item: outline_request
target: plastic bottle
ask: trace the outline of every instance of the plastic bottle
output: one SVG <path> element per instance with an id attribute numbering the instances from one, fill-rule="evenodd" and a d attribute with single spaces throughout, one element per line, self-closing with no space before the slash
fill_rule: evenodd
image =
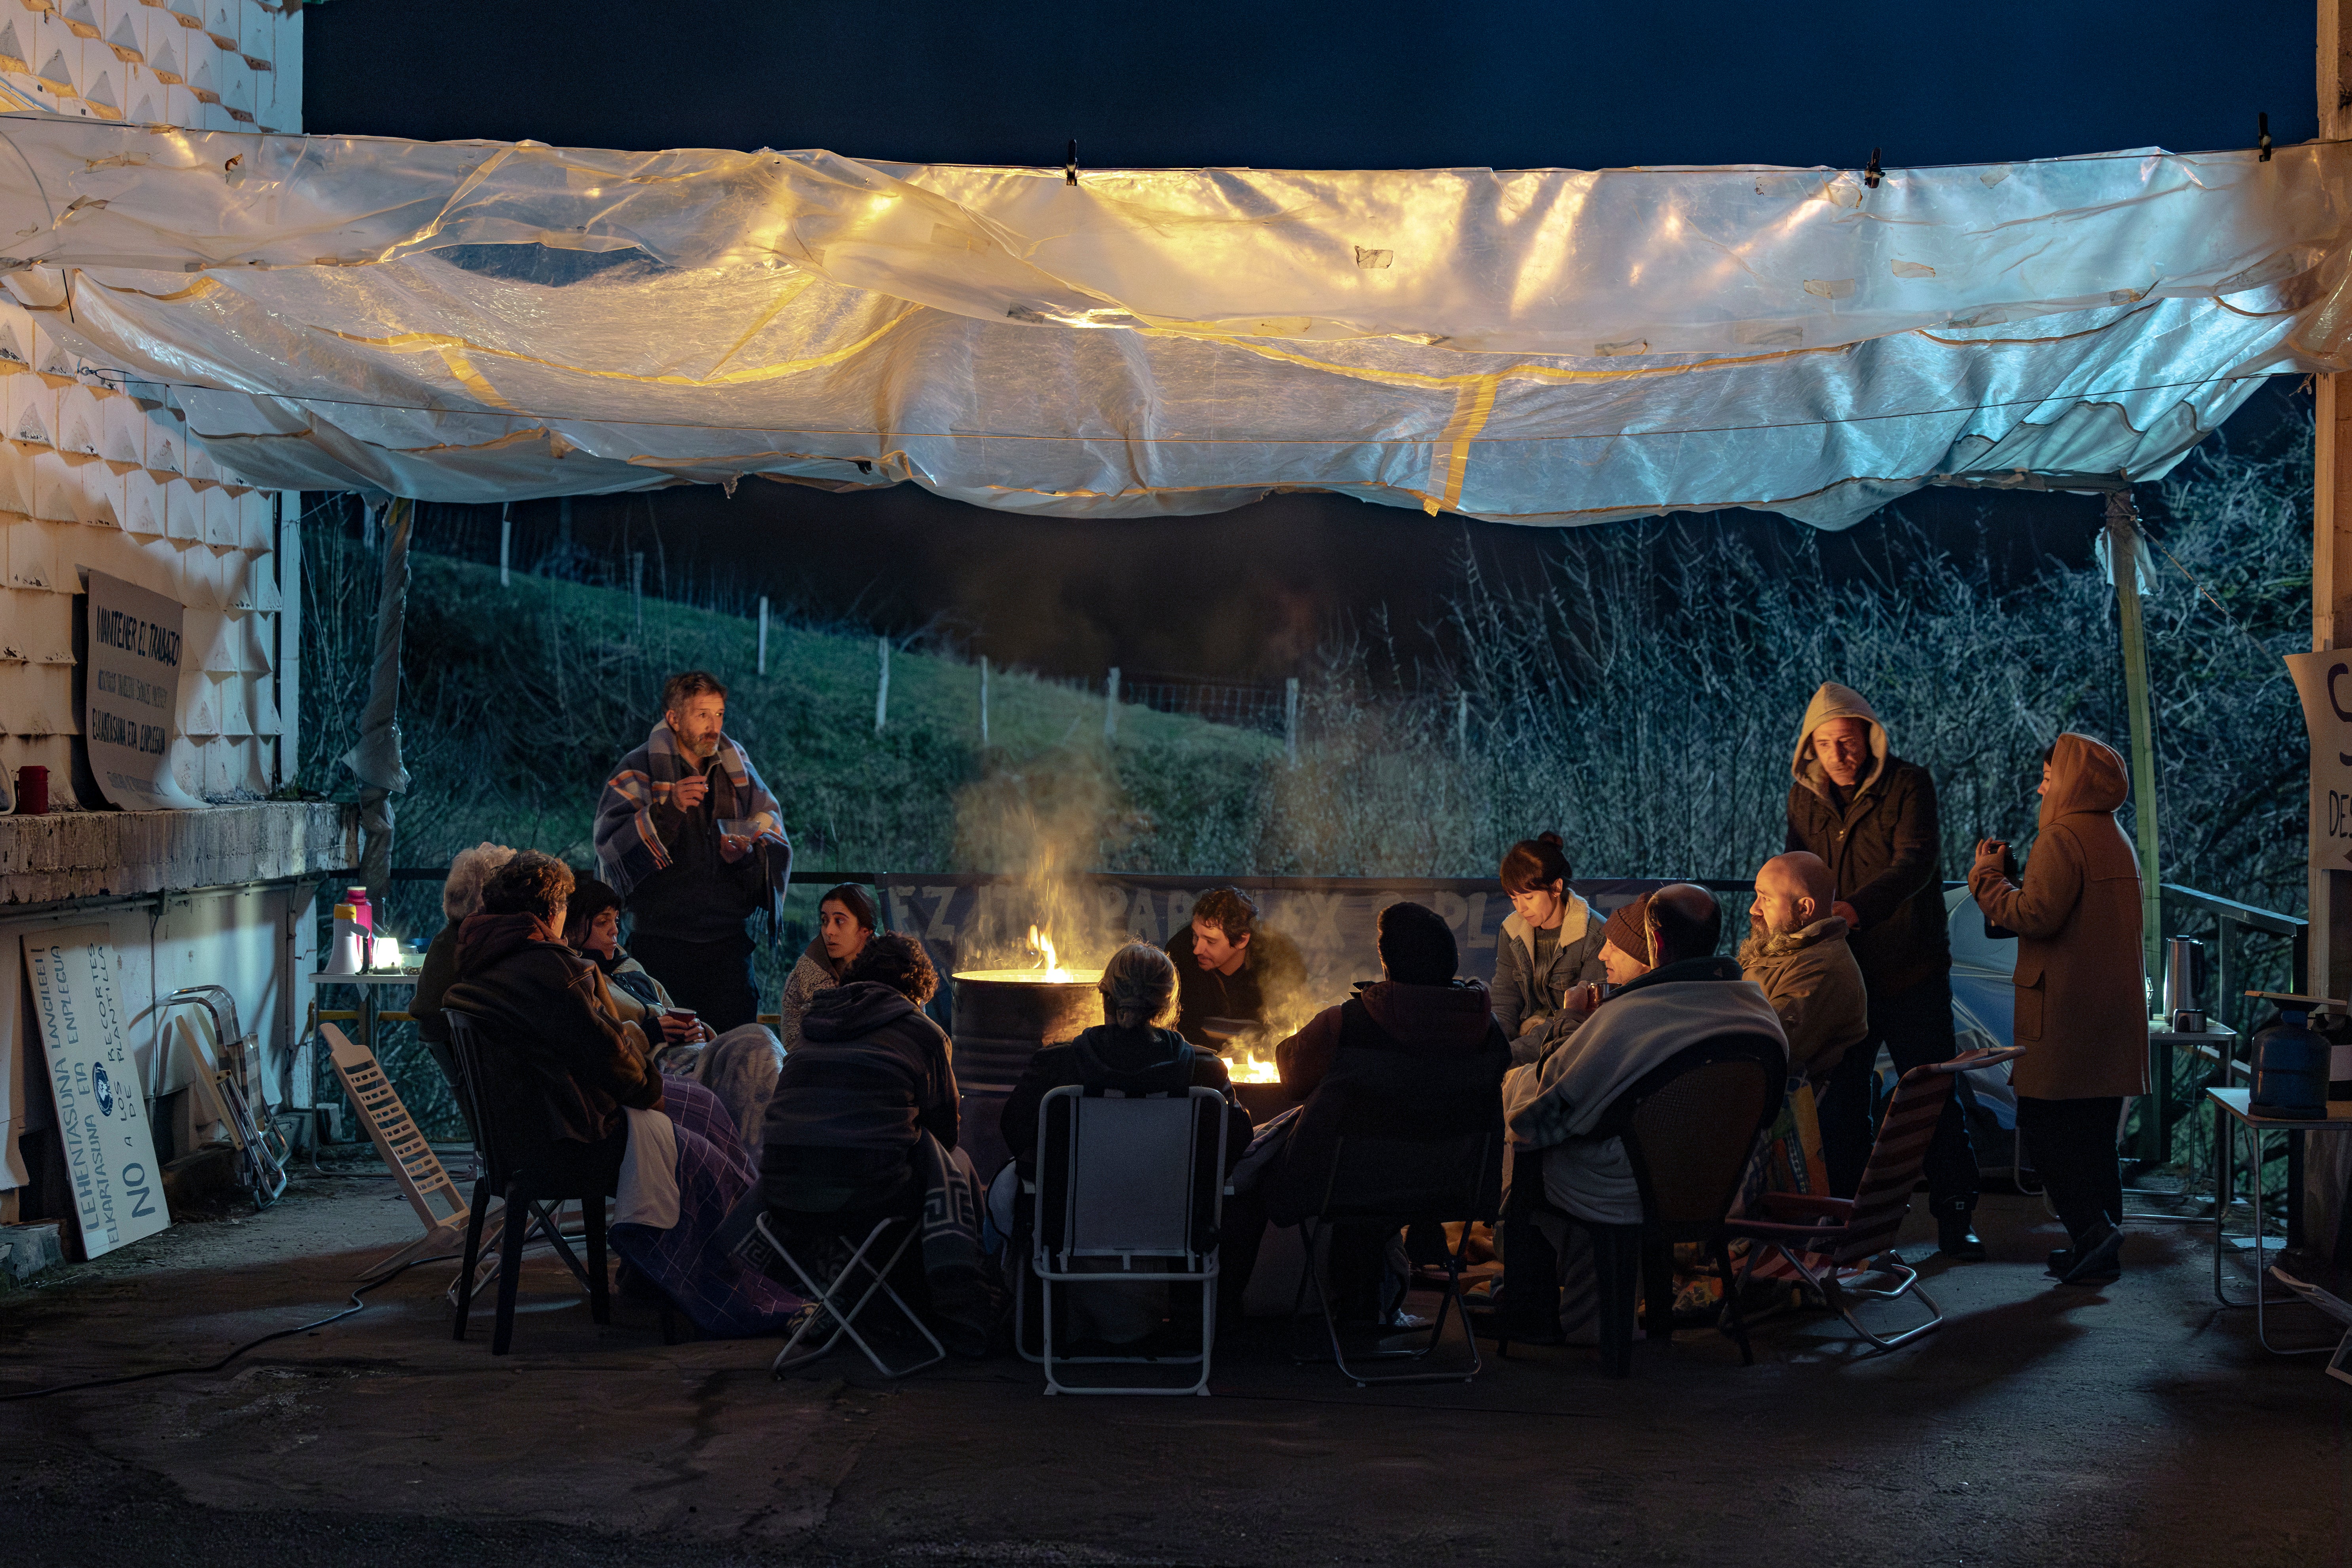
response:
<path id="1" fill-rule="evenodd" d="M 373 935 L 373 910 L 365 887 L 353 887 L 347 889 L 344 903 L 351 908 L 362 931 L 370 937 Z"/>
<path id="2" fill-rule="evenodd" d="M 327 973 L 347 975 L 360 973 L 365 967 L 367 956 L 366 937 L 357 919 L 353 905 L 339 902 L 334 910 L 332 944 L 325 970 Z"/>

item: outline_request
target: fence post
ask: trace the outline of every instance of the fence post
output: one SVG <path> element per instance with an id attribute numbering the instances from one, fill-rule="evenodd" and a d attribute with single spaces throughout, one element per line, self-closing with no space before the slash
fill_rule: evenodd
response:
<path id="1" fill-rule="evenodd" d="M 1295 677 L 1286 679 L 1285 692 L 1285 733 L 1287 767 L 1296 768 L 1298 761 L 1298 719 L 1300 689 L 1299 680 Z"/>
<path id="2" fill-rule="evenodd" d="M 643 552 L 633 552 L 631 555 L 631 588 L 636 637 L 642 637 L 643 633 L 642 583 L 645 559 Z"/>
<path id="3" fill-rule="evenodd" d="M 1467 758 L 1467 726 L 1469 708 L 1467 691 L 1457 692 L 1457 704 L 1455 719 L 1455 736 L 1457 758 Z"/>
<path id="4" fill-rule="evenodd" d="M 886 726 L 890 669 L 890 641 L 887 636 L 877 636 L 877 682 L 875 721 L 875 731 L 878 736 Z"/>
<path id="5" fill-rule="evenodd" d="M 765 595 L 761 595 L 758 602 L 757 673 L 763 677 L 767 670 L 769 631 L 769 598 Z"/>
<path id="6" fill-rule="evenodd" d="M 1104 734 L 1106 741 L 1113 741 L 1116 737 L 1118 707 L 1120 680 L 1120 667 L 1111 667 L 1108 672 L 1106 713 L 1104 724 Z"/>
<path id="7" fill-rule="evenodd" d="M 984 654 L 980 660 L 980 689 L 979 724 L 980 742 L 984 749 L 990 742 L 990 660 Z"/>
<path id="8" fill-rule="evenodd" d="M 509 586 L 511 540 L 510 502 L 502 507 L 500 528 L 499 579 L 502 589 Z"/>

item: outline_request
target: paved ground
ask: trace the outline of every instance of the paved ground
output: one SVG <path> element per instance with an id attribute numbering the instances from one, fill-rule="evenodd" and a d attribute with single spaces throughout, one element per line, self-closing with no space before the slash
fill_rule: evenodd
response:
<path id="1" fill-rule="evenodd" d="M 2254 1346 L 2251 1313 L 2214 1310 L 2205 1231 L 2147 1226 L 2133 1236 L 2125 1282 L 2102 1293 L 2050 1289 L 2039 1259 L 2060 1237 L 2035 1200 L 1990 1196 L 1980 1217 L 1998 1258 L 1930 1280 L 1950 1320 L 1938 1334 L 1890 1356 L 1858 1358 L 1844 1331 L 1818 1319 L 1782 1319 L 1761 1331 L 1755 1368 L 1712 1333 L 1640 1349 L 1631 1381 L 1603 1380 L 1589 1352 L 1516 1351 L 1472 1384 L 1364 1392 L 1289 1360 L 1267 1334 L 1220 1357 L 1214 1399 L 1045 1399 L 1026 1363 L 951 1363 L 892 1388 L 843 1362 L 779 1384 L 766 1373 L 774 1342 L 661 1344 L 650 1315 L 625 1305 L 601 1331 L 553 1263 L 532 1264 L 512 1358 L 447 1338 L 445 1265 L 411 1271 L 344 1323 L 265 1347 L 223 1371 L 0 1405 L 0 1533 L 8 1561 L 52 1565 L 465 1563 L 507 1568 L 572 1563 L 1268 1563 L 1412 1561 L 1920 1564 L 1985 1563 L 2307 1564 L 2352 1561 L 2352 1387 Z M 0 1291 L 0 1390 L 213 1360 L 236 1342 L 332 1311 L 364 1263 L 415 1235 L 415 1223 L 384 1179 L 307 1180 L 268 1214 L 184 1225 L 112 1258 L 54 1272 L 40 1288 Z M 2318 1321 L 2295 1309 L 2273 1326 L 2308 1340 Z"/>

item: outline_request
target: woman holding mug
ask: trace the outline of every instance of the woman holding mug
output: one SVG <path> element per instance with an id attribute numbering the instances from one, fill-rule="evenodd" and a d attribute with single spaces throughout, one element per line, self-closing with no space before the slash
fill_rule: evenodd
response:
<path id="1" fill-rule="evenodd" d="M 2096 1287 L 2118 1279 L 2123 1209 L 2116 1143 L 2125 1098 L 2147 1093 L 2147 1009 L 2143 967 L 2141 885 L 2137 856 L 2113 815 L 2127 797 L 2126 773 L 2120 755 L 2099 742 L 2071 732 L 2061 734 L 2044 755 L 2036 840 L 2021 881 L 2013 878 L 2009 845 L 1990 838 L 1979 843 L 1969 876 L 1969 889 L 1989 921 L 2018 933 L 2013 1040 L 2026 1051 L 2013 1065 L 2018 1125 L 2073 1244 L 2050 1255 L 2049 1272 L 2065 1285 Z"/>
<path id="2" fill-rule="evenodd" d="M 1537 1060 L 1572 987 L 1602 982 L 1603 926 L 1588 905 L 1569 888 L 1570 870 L 1559 835 L 1549 832 L 1514 845 L 1502 859 L 1498 876 L 1514 909 L 1499 933 L 1492 1004 L 1495 1016 L 1511 1044 L 1515 1066 Z"/>

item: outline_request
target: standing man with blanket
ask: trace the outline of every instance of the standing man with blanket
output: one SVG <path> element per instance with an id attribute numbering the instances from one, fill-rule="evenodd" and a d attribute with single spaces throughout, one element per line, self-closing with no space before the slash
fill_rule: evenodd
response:
<path id="1" fill-rule="evenodd" d="M 593 841 L 604 880 L 623 896 L 635 921 L 630 951 L 683 1007 L 692 1008 L 719 1033 L 756 1021 L 759 999 L 748 921 L 764 910 L 774 933 L 792 858 L 778 806 L 740 743 L 723 732 L 726 689 L 708 672 L 692 671 L 672 677 L 664 686 L 664 717 L 644 744 L 621 760 L 600 801 Z"/>
<path id="2" fill-rule="evenodd" d="M 1883 1042 L 1898 1074 L 1955 1056 L 1948 931 L 1940 875 L 1942 853 L 1935 787 L 1926 768 L 1893 755 L 1885 727 L 1863 696 L 1836 682 L 1824 682 L 1808 705 L 1793 751 L 1785 850 L 1811 852 L 1829 867 L 1835 894 L 1829 911 L 1847 921 L 1850 945 L 1868 990 L 1867 1035 L 1846 1051 L 1832 1071 L 1819 1116 L 1832 1192 L 1845 1197 L 1854 1193 L 1873 1143 L 1872 1077 Z M 1981 1261 L 1988 1256 L 1971 1224 L 1979 1184 L 1960 1095 L 1948 1101 L 1927 1156 L 1926 1173 L 1942 1253 L 1957 1261 Z"/>

